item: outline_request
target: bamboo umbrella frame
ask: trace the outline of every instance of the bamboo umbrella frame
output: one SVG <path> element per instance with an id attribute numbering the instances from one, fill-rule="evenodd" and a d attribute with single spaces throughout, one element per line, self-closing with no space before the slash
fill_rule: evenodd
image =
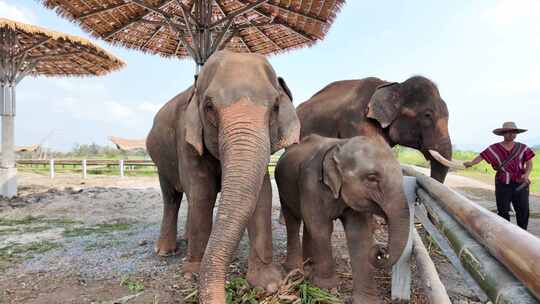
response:
<path id="1" fill-rule="evenodd" d="M 16 196 L 17 190 L 15 159 L 14 132 L 14 122 L 16 111 L 16 86 L 24 78 L 29 75 L 35 76 L 39 75 L 52 76 L 75 76 L 102 75 L 125 66 L 124 62 L 85 39 L 44 29 L 39 27 L 0 18 L 0 114 L 2 122 L 2 156 L 0 162 L 0 196 L 11 197 Z"/>
<path id="2" fill-rule="evenodd" d="M 112 43 L 168 57 L 193 58 L 199 69 L 214 52 L 225 48 L 237 52 L 267 54 L 278 53 L 301 47 L 310 46 L 324 37 L 345 0 L 40 0 L 48 7 L 56 10 L 60 15 L 72 20 L 95 36 Z"/>

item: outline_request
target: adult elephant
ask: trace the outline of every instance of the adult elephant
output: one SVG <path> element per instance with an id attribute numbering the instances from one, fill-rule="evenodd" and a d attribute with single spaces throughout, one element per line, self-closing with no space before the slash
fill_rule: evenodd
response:
<path id="1" fill-rule="evenodd" d="M 435 84 L 430 80 L 421 76 L 414 76 L 401 83 L 388 82 L 373 77 L 357 80 L 347 80 L 331 83 L 297 108 L 297 114 L 301 124 L 301 139 L 313 133 L 328 137 L 348 138 L 360 135 L 370 136 L 376 134 L 382 135 L 391 147 L 397 144 L 420 150 L 431 163 L 431 176 L 440 182 L 444 182 L 448 169 L 433 158 L 428 150 L 438 151 L 442 156 L 450 160 L 452 156 L 452 149 L 450 137 L 448 131 L 448 109 Z"/>
<path id="2" fill-rule="evenodd" d="M 176 251 L 177 218 L 182 196 L 186 192 L 189 206 L 188 252 L 183 271 L 194 272 L 200 270 L 199 291 L 200 303 L 225 303 L 225 273 L 247 225 L 250 242 L 250 253 L 247 279 L 251 284 L 271 290 L 276 288 L 281 279 L 281 270 L 272 263 L 271 206 L 271 187 L 267 167 L 272 152 L 298 142 L 300 127 L 285 80 L 277 77 L 269 62 L 263 56 L 222 51 L 212 55 L 202 69 L 194 86 L 181 93 L 163 106 L 156 116 L 146 144 L 149 154 L 157 165 L 164 202 L 164 207 L 160 236 L 155 249 L 160 255 Z M 221 195 L 216 219 L 212 226 L 212 216 L 215 199 L 220 190 Z"/>

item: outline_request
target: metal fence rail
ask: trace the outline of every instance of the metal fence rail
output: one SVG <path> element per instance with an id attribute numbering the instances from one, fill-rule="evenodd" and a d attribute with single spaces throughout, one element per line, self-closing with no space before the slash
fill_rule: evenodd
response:
<path id="1" fill-rule="evenodd" d="M 154 167 L 154 170 L 158 170 L 155 164 L 152 160 L 127 160 L 119 159 L 121 160 L 105 159 L 84 159 L 80 160 L 70 159 L 45 159 L 41 160 L 27 159 L 20 159 L 15 162 L 18 167 L 25 166 L 32 167 L 36 166 L 38 167 L 49 168 L 49 177 L 54 178 L 56 174 L 56 166 L 72 166 L 74 171 L 76 167 L 80 167 L 82 171 L 82 176 L 86 179 L 88 172 L 88 166 L 118 167 L 119 176 L 123 177 L 127 168 L 132 170 L 138 167 Z M 271 160 L 268 166 L 271 167 L 275 167 L 277 162 L 276 160 Z"/>

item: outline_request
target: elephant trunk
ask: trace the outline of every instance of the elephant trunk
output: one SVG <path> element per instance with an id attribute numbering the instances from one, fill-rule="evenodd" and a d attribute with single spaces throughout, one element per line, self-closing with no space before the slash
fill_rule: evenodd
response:
<path id="1" fill-rule="evenodd" d="M 385 199 L 385 201 L 381 207 L 385 214 L 387 219 L 389 240 L 388 243 L 388 252 L 390 256 L 389 264 L 394 265 L 400 257 L 407 243 L 409 237 L 410 213 L 407 201 L 401 184 L 394 187 L 387 197 L 392 199 Z"/>
<path id="2" fill-rule="evenodd" d="M 226 272 L 250 218 L 255 209 L 259 193 L 270 157 L 270 143 L 267 122 L 267 113 L 266 108 L 254 105 L 248 101 L 240 101 L 220 111 L 219 150 L 222 167 L 222 187 L 217 216 L 202 262 L 200 271 L 199 296 L 200 303 L 225 304 L 225 280 Z"/>
<path id="3" fill-rule="evenodd" d="M 452 160 L 452 147 L 451 142 L 449 138 L 445 139 L 440 144 L 430 145 L 429 148 L 423 149 L 422 151 L 424 155 L 430 162 L 431 172 L 430 176 L 443 184 L 445 179 L 448 172 L 448 167 L 447 167 L 436 160 L 432 157 L 428 150 L 434 150 L 438 152 L 445 158 L 450 161 Z"/>

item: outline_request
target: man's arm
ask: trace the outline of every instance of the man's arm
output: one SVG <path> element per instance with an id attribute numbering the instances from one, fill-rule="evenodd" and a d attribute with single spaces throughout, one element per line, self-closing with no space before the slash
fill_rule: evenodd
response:
<path id="1" fill-rule="evenodd" d="M 523 183 L 524 182 L 525 182 L 529 184 L 531 183 L 530 178 L 530 173 L 532 172 L 533 162 L 532 164 L 532 159 L 531 159 L 525 162 L 525 172 L 522 176 Z"/>
<path id="2" fill-rule="evenodd" d="M 471 161 L 464 162 L 463 165 L 467 168 L 468 168 L 477 164 L 481 162 L 483 159 L 481 155 L 478 155 Z"/>

